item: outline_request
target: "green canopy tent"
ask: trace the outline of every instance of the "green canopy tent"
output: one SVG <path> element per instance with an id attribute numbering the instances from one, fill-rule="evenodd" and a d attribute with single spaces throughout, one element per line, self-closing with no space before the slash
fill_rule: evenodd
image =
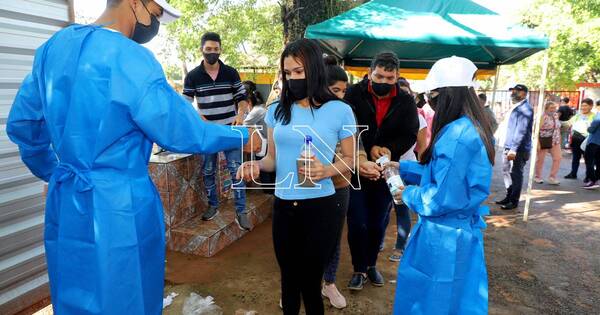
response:
<path id="1" fill-rule="evenodd" d="M 416 1 L 404 0 L 374 0 L 318 24 L 307 27 L 305 37 L 317 40 L 327 52 L 343 60 L 345 66 L 368 66 L 372 57 L 381 51 L 393 51 L 400 57 L 402 68 L 413 68 L 428 69 L 438 59 L 455 55 L 470 59 L 481 69 L 495 69 L 497 65 L 512 64 L 548 47 L 549 42 L 547 37 L 522 26 L 510 24 L 507 20 L 495 12 L 471 0 L 420 0 Z"/>
<path id="2" fill-rule="evenodd" d="M 496 76 L 494 84 L 493 104 L 499 75 L 498 66 L 515 63 L 549 47 L 549 38 L 523 26 L 511 24 L 508 20 L 495 12 L 471 0 L 373 0 L 365 4 L 318 24 L 309 26 L 306 30 L 305 37 L 319 42 L 326 52 L 340 58 L 347 69 L 368 66 L 373 56 L 384 51 L 393 51 L 400 57 L 402 76 L 410 69 L 424 70 L 430 68 L 436 60 L 454 55 L 467 58 L 474 62 L 479 69 L 494 69 Z M 533 139 L 538 137 L 544 91 L 542 82 Z M 527 220 L 531 199 L 533 172 L 533 166 L 530 171 L 524 215 L 524 220 Z M 548 59 L 546 53 L 541 82 L 545 81 Z M 532 160 L 535 161 L 538 141 L 534 141 Z M 423 78 L 425 71 L 420 73 Z"/>

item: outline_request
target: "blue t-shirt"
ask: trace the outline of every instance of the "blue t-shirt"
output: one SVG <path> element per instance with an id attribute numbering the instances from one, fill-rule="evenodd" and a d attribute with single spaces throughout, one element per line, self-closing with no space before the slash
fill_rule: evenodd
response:
<path id="1" fill-rule="evenodd" d="M 305 108 L 295 103 L 292 106 L 291 120 L 289 124 L 285 125 L 275 119 L 275 112 L 280 103 L 270 105 L 265 121 L 268 127 L 273 129 L 273 136 L 276 149 L 276 189 L 275 194 L 278 198 L 286 200 L 300 200 L 318 198 L 333 195 L 335 191 L 334 185 L 330 177 L 317 182 L 317 187 L 298 187 L 297 160 L 300 156 L 306 135 L 312 136 L 314 152 L 319 161 L 325 165 L 331 165 L 333 160 L 337 143 L 343 139 L 353 136 L 356 132 L 356 124 L 353 112 L 350 106 L 341 101 L 331 101 L 324 104 L 318 109 Z"/>

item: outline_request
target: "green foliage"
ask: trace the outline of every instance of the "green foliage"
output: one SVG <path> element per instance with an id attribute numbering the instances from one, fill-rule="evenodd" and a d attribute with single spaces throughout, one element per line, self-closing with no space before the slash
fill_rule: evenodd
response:
<path id="1" fill-rule="evenodd" d="M 200 55 L 199 47 L 200 39 L 205 30 L 205 14 L 209 5 L 214 5 L 216 1 L 212 0 L 171 0 L 170 3 L 179 9 L 183 14 L 179 19 L 174 22 L 167 25 L 168 34 L 174 41 L 178 54 L 179 60 L 192 60 L 197 59 Z"/>
<path id="2" fill-rule="evenodd" d="M 175 46 L 177 51 L 178 59 L 187 62 L 193 62 L 202 59 L 200 43 L 202 34 L 209 31 L 221 34 L 223 51 L 222 58 L 225 62 L 234 67 L 249 66 L 272 66 L 276 63 L 283 46 L 283 36 L 279 13 L 281 8 L 274 2 L 266 5 L 257 3 L 257 0 L 248 0 L 244 1 L 236 0 L 171 0 L 170 3 L 177 7 L 183 12 L 183 16 L 175 22 L 168 25 L 167 28 L 170 39 L 169 46 Z"/>
<path id="3" fill-rule="evenodd" d="M 272 66 L 277 65 L 279 56 L 283 48 L 283 40 L 282 25 L 279 19 L 280 9 L 278 5 L 258 6 L 256 0 L 249 0 L 236 4 L 229 4 L 223 7 L 218 14 L 211 16 L 208 21 L 207 29 L 221 34 L 223 42 L 223 54 L 228 64 L 235 66 Z"/>
<path id="4" fill-rule="evenodd" d="M 547 89 L 574 89 L 577 82 L 597 82 L 600 78 L 600 1 L 596 0 L 536 0 L 522 13 L 522 23 L 547 34 L 550 38 L 548 78 L 546 83 Z M 539 53 L 517 64 L 503 68 L 504 83 L 521 82 L 529 85 L 533 88 L 539 87 L 541 80 L 541 72 L 543 57 L 543 53 Z"/>

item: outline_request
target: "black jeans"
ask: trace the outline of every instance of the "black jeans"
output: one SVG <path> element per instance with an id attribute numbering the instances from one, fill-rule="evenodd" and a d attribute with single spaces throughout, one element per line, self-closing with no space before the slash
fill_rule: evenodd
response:
<path id="1" fill-rule="evenodd" d="M 321 283 L 325 267 L 334 252 L 336 243 L 340 237 L 345 210 L 334 194 L 327 197 L 303 200 L 284 200 L 276 198 L 274 202 L 274 207 L 272 228 L 274 248 L 281 274 L 282 301 L 284 314 L 298 314 L 303 299 L 307 315 L 324 314 L 324 308 L 321 293 Z"/>
<path id="2" fill-rule="evenodd" d="M 577 176 L 578 171 L 579 169 L 581 157 L 582 157 L 584 153 L 581 149 L 581 145 L 585 139 L 585 137 L 578 136 L 574 134 L 572 137 L 571 141 L 572 159 L 572 167 L 570 175 L 571 174 Z"/>
<path id="3" fill-rule="evenodd" d="M 385 181 L 381 180 L 374 182 L 362 179 L 362 190 L 351 190 L 350 197 L 350 205 L 348 211 L 347 221 L 348 225 L 348 239 L 354 272 L 360 272 L 365 273 L 368 267 L 376 266 L 377 260 L 382 239 L 384 236 L 389 214 L 392 204 L 392 197 Z"/>
<path id="4" fill-rule="evenodd" d="M 594 182 L 600 180 L 600 145 L 595 144 L 593 143 L 589 143 L 586 148 L 585 155 L 584 155 L 586 167 L 586 178 L 590 181 Z"/>
<path id="5" fill-rule="evenodd" d="M 507 195 L 512 202 L 519 203 L 524 177 L 524 169 L 525 165 L 530 158 L 530 153 L 525 151 L 519 151 L 516 155 L 515 159 L 513 163 L 510 176 L 511 176 L 512 184 L 508 189 Z"/>

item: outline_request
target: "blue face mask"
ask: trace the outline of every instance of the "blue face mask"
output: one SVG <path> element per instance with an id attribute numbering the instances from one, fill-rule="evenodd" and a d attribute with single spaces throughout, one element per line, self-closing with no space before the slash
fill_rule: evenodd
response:
<path id="1" fill-rule="evenodd" d="M 135 11 L 133 12 L 136 19 L 136 23 L 133 34 L 131 38 L 134 41 L 140 44 L 144 44 L 148 42 L 154 38 L 157 34 L 159 29 L 160 23 L 156 16 L 152 15 L 142 1 L 142 4 L 150 16 L 151 20 L 150 25 L 145 25 L 139 22 L 136 15 L 135 16 Z"/>

